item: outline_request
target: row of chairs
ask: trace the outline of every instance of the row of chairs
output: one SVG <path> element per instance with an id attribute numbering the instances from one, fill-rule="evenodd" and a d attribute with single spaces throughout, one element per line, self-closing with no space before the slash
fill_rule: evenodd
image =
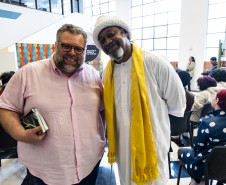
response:
<path id="1" fill-rule="evenodd" d="M 209 185 L 209 180 L 211 180 L 211 185 L 212 185 L 212 180 L 220 180 L 218 181 L 226 180 L 226 147 L 224 146 L 218 146 L 213 149 L 206 160 L 205 165 L 205 185 Z M 194 125 L 198 125 L 198 123 L 192 122 L 191 123 L 190 118 L 192 111 L 191 111 L 184 113 L 184 117 L 177 117 L 170 115 L 169 116 L 171 128 L 171 139 L 173 135 L 174 136 L 179 136 L 179 140 L 180 139 L 182 134 L 185 133 L 189 133 L 189 135 L 190 147 L 193 148 L 193 133 Z M 201 117 L 203 117 L 209 112 L 213 111 L 213 109 L 211 106 L 211 104 L 207 104 L 202 110 L 201 115 Z M 184 164 L 181 160 L 179 163 L 179 167 L 177 181 L 177 185 L 179 185 L 180 181 L 181 171 L 184 166 Z M 169 170 L 170 175 L 171 175 L 170 156 L 170 152 L 172 152 L 172 149 L 170 145 L 170 149 L 168 154 Z"/>

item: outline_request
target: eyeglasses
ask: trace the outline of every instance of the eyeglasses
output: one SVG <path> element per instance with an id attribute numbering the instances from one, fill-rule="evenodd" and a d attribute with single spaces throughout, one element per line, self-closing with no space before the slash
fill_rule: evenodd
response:
<path id="1" fill-rule="evenodd" d="M 70 52 L 72 49 L 73 48 L 75 53 L 78 54 L 83 54 L 85 49 L 81 47 L 77 46 L 73 46 L 69 44 L 61 43 L 62 50 L 65 52 Z"/>

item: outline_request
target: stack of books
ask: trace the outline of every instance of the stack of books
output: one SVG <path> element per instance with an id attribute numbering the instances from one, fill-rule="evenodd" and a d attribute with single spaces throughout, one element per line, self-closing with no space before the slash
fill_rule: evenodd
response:
<path id="1" fill-rule="evenodd" d="M 31 129 L 36 127 L 40 125 L 42 128 L 42 130 L 36 134 L 41 135 L 43 133 L 45 133 L 48 129 L 48 127 L 44 119 L 40 113 L 37 109 L 32 109 L 21 121 L 22 124 L 25 129 Z"/>

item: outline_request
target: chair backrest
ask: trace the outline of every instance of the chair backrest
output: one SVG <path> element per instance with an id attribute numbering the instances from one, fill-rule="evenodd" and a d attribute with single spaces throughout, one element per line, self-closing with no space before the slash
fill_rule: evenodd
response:
<path id="1" fill-rule="evenodd" d="M 215 180 L 224 181 L 226 180 L 226 146 L 217 146 L 213 148 L 213 149 L 208 156 L 205 163 L 205 176 L 206 180 L 209 179 Z"/>
<path id="2" fill-rule="evenodd" d="M 204 117 L 206 115 L 210 112 L 214 111 L 214 110 L 210 103 L 206 104 L 205 104 L 201 111 L 201 113 L 200 117 Z"/>
<path id="3" fill-rule="evenodd" d="M 170 115 L 169 116 L 170 120 L 171 132 L 171 136 L 176 136 L 180 135 L 185 132 L 189 132 L 190 126 L 189 122 L 192 111 L 189 111 L 184 113 L 184 117 L 178 117 Z"/>
<path id="4" fill-rule="evenodd" d="M 15 147 L 17 146 L 17 141 L 14 139 L 9 135 L 4 130 L 1 126 L 0 124 L 0 149 Z"/>
<path id="5" fill-rule="evenodd" d="M 11 137 L 11 136 L 7 134 L 1 126 L 0 124 L 0 168 L 1 166 L 1 159 L 10 158 L 16 158 L 18 157 L 17 152 L 17 141 Z"/>

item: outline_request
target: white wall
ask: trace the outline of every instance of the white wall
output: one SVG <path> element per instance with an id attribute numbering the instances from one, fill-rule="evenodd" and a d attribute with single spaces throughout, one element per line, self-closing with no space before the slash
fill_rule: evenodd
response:
<path id="1" fill-rule="evenodd" d="M 43 43 L 48 44 L 54 44 L 56 40 L 56 33 L 59 28 L 64 24 L 73 24 L 77 26 L 82 27 L 86 32 L 90 32 L 92 28 L 92 22 L 91 17 L 82 14 L 76 13 L 74 13 L 69 16 L 60 20 L 53 24 L 51 24 L 47 27 L 36 33 L 22 40 L 19 41 L 22 43 L 35 43 L 39 44 Z M 89 37 L 88 40 L 89 38 L 88 42 L 93 42 L 92 41 L 92 38 Z M 91 38 L 91 41 L 90 40 Z"/>
<path id="2" fill-rule="evenodd" d="M 64 18 L 64 16 L 63 15 L 55 14 L 47 12 L 24 7 L 20 6 L 18 6 L 0 2 L 0 9 L 2 10 L 16 12 L 22 14 L 16 19 L 12 19 L 0 17 L 0 23 L 1 27 L 0 32 L 0 50 L 6 48 L 19 41 L 29 36 L 58 21 Z"/>
<path id="3" fill-rule="evenodd" d="M 180 35 L 179 56 L 179 60 L 178 67 L 182 69 L 186 69 L 186 66 L 188 62 L 188 60 L 190 56 L 194 56 L 194 57 L 196 61 L 195 72 L 191 85 L 191 89 L 195 90 L 199 90 L 198 89 L 196 82 L 199 77 L 200 77 L 202 72 L 203 72 L 203 68 L 205 56 L 205 50 L 206 42 L 205 44 L 208 16 L 208 0 L 182 0 L 181 3 L 181 14 Z"/>
<path id="4" fill-rule="evenodd" d="M 130 24 L 131 12 L 129 11 L 126 10 L 131 10 L 131 3 L 130 1 L 132 0 L 115 0 L 116 14 L 119 17 L 130 25 L 129 22 Z"/>
<path id="5" fill-rule="evenodd" d="M 13 52 L 0 52 L 0 74 L 4 72 L 12 71 L 16 71 L 17 67 L 16 59 L 15 57 L 15 53 Z"/>

